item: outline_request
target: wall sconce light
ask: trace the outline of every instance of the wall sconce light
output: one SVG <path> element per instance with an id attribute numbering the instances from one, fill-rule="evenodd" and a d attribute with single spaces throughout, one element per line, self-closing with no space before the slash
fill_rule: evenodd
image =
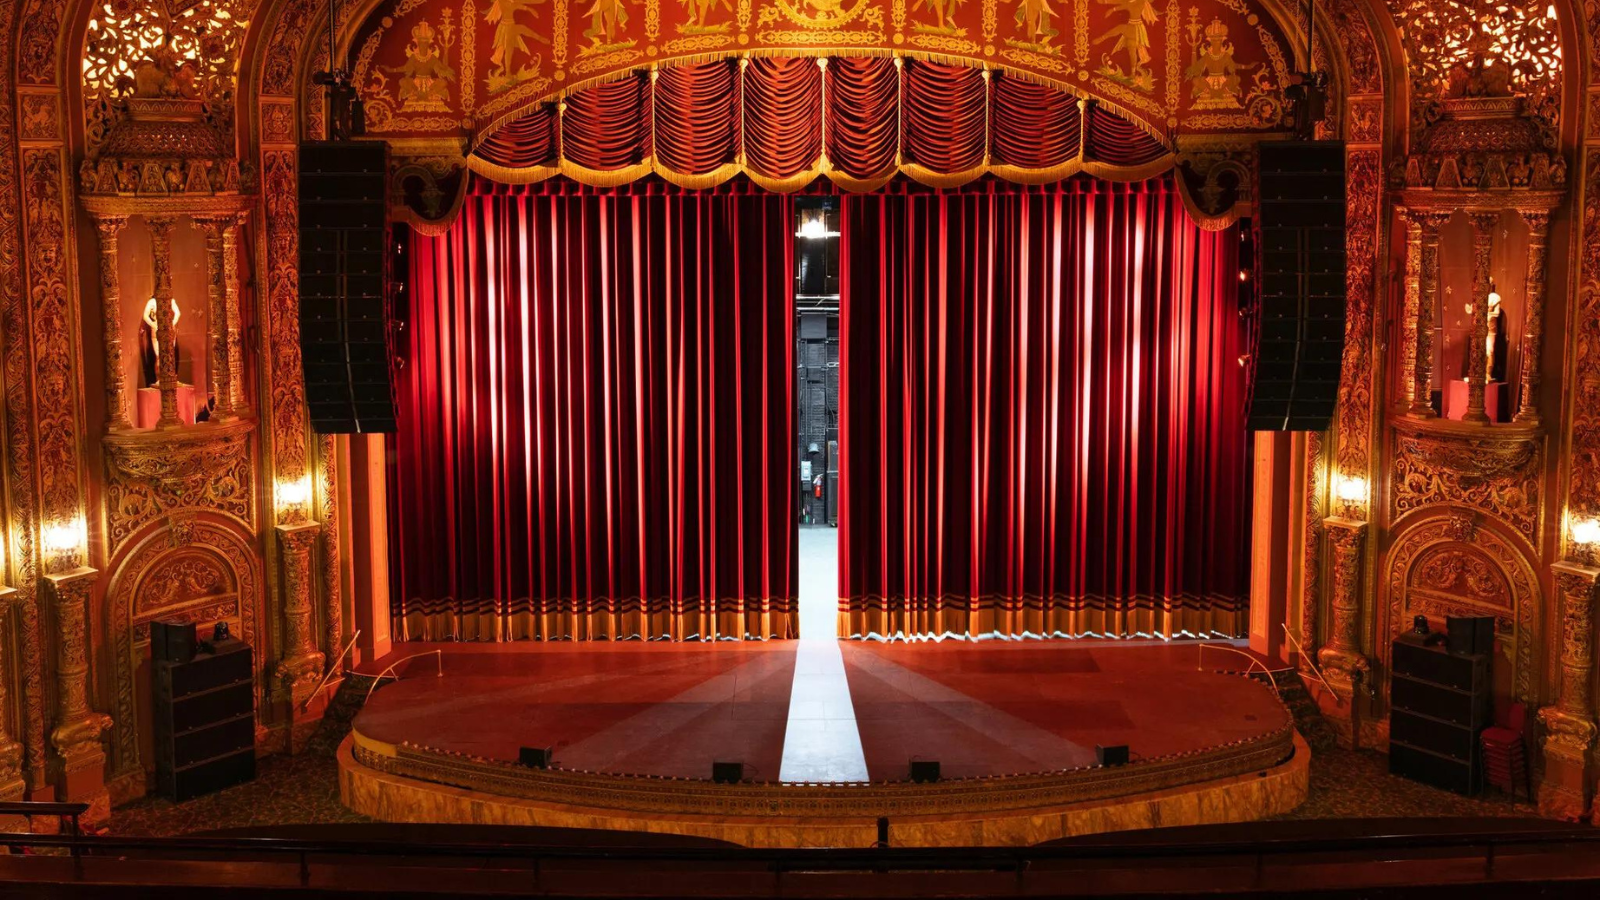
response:
<path id="1" fill-rule="evenodd" d="M 1356 476 L 1340 476 L 1335 485 L 1335 496 L 1346 508 L 1355 507 L 1366 502 L 1368 491 L 1368 485 L 1366 479 Z"/>
<path id="2" fill-rule="evenodd" d="M 1588 548 L 1600 545 L 1600 519 L 1590 518 L 1573 519 L 1570 530 L 1572 543 Z"/>
<path id="3" fill-rule="evenodd" d="M 42 538 L 46 552 L 55 555 L 74 554 L 87 543 L 87 530 L 85 520 L 81 517 L 76 517 L 71 520 L 56 522 L 46 526 L 43 530 Z"/>
<path id="4" fill-rule="evenodd" d="M 280 480 L 277 484 L 277 505 L 280 510 L 286 510 L 306 506 L 311 500 L 311 487 L 309 475 L 304 475 L 297 479 L 289 480 Z"/>

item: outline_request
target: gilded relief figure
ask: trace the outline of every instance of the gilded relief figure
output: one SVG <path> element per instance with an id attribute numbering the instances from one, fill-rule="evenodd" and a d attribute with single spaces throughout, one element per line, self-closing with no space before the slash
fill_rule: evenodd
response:
<path id="1" fill-rule="evenodd" d="M 594 0 L 586 14 L 592 22 L 582 35 L 591 40 L 591 45 L 579 51 L 581 56 L 600 54 L 634 45 L 631 39 L 617 40 L 617 31 L 626 26 L 629 17 L 625 0 Z"/>
<path id="2" fill-rule="evenodd" d="M 730 29 L 731 23 L 726 21 L 709 25 L 706 20 L 714 8 L 718 7 L 727 12 L 732 12 L 731 0 L 680 0 L 690 17 L 689 23 L 679 23 L 676 27 L 678 33 L 689 35 L 695 34 L 724 33 Z"/>
<path id="3" fill-rule="evenodd" d="M 936 21 L 931 23 L 927 22 L 918 22 L 913 24 L 913 31 L 924 33 L 965 37 L 966 29 L 957 27 L 953 20 L 957 7 L 965 0 L 917 0 L 916 5 L 912 7 L 913 12 L 921 10 L 925 7 L 929 8 L 934 14 Z"/>
<path id="4" fill-rule="evenodd" d="M 404 65 L 396 67 L 384 66 L 385 71 L 398 75 L 398 90 L 403 112 L 448 112 L 449 86 L 455 81 L 455 71 L 445 62 L 444 54 L 453 44 L 453 28 L 447 19 L 443 24 L 442 47 L 435 41 L 436 31 L 425 18 L 411 30 L 412 41 L 406 48 L 407 60 Z"/>
<path id="5" fill-rule="evenodd" d="M 549 45 L 549 39 L 526 24 L 517 21 L 517 15 L 540 4 L 545 0 L 491 0 L 485 16 L 486 21 L 495 26 L 490 62 L 495 68 L 488 75 L 488 88 L 491 93 L 499 92 L 536 75 L 543 56 L 535 53 L 525 64 L 518 66 L 519 58 L 528 54 L 527 38 Z"/>
<path id="6" fill-rule="evenodd" d="M 1215 17 L 1212 23 L 1204 29 L 1204 43 L 1197 41 L 1198 24 L 1193 22 L 1189 25 L 1191 45 L 1195 48 L 1196 56 L 1193 63 L 1186 69 L 1184 77 L 1190 80 L 1191 88 L 1192 108 L 1198 110 L 1242 109 L 1239 99 L 1242 93 L 1240 72 L 1254 68 L 1256 64 L 1238 64 L 1234 57 L 1234 46 L 1228 39 L 1228 28 Z"/>
<path id="7" fill-rule="evenodd" d="M 1153 73 L 1149 66 L 1151 60 L 1149 27 L 1160 19 L 1152 0 L 1097 0 L 1100 4 L 1110 6 L 1114 12 L 1127 16 L 1125 22 L 1109 29 L 1096 41 L 1097 45 L 1115 39 L 1115 43 L 1108 53 L 1102 55 L 1102 63 L 1099 72 L 1117 82 L 1144 91 L 1154 90 Z M 1128 69 L 1124 70 L 1112 57 L 1120 51 L 1126 53 Z"/>
<path id="8" fill-rule="evenodd" d="M 1052 28 L 1052 20 L 1055 13 L 1046 0 L 1018 0 L 1015 16 L 1015 21 L 1024 36 L 1021 40 L 1007 39 L 1006 44 L 1017 48 L 1039 53 L 1052 54 L 1057 51 L 1050 44 L 1050 40 L 1060 34 L 1059 29 Z"/>

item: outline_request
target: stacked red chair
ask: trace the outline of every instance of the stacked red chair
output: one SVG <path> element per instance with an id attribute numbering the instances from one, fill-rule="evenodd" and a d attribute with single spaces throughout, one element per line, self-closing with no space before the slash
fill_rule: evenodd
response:
<path id="1" fill-rule="evenodd" d="M 1530 802 L 1532 798 L 1530 769 L 1525 744 L 1526 706 L 1519 702 L 1514 702 L 1496 713 L 1496 723 L 1482 732 L 1480 737 L 1486 780 L 1515 798 L 1516 794 L 1516 778 L 1519 774 Z"/>

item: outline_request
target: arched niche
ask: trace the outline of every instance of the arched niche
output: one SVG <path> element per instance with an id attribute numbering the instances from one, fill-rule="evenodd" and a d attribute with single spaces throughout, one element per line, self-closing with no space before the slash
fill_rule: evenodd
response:
<path id="1" fill-rule="evenodd" d="M 1388 606 L 1388 629 L 1381 634 L 1379 654 L 1387 663 L 1390 641 L 1411 627 L 1413 616 L 1426 615 L 1437 630 L 1446 616 L 1487 615 L 1495 618 L 1494 684 L 1497 697 L 1510 697 L 1534 707 L 1538 703 L 1542 596 L 1538 577 L 1521 541 L 1500 523 L 1480 513 L 1464 509 L 1447 509 L 1439 514 L 1415 521 L 1398 534 L 1388 552 L 1384 569 Z"/>
<path id="2" fill-rule="evenodd" d="M 144 534 L 115 567 L 105 598 L 106 643 L 111 649 L 112 776 L 123 799 L 142 795 L 147 760 L 153 759 L 150 698 L 152 671 L 148 652 L 150 623 L 158 619 L 194 622 L 207 634 L 212 623 L 227 621 L 233 633 L 257 649 L 257 710 L 261 709 L 264 683 L 259 674 L 263 655 L 257 636 L 260 629 L 262 583 L 258 550 L 250 537 L 231 523 L 187 516 L 175 517 Z"/>

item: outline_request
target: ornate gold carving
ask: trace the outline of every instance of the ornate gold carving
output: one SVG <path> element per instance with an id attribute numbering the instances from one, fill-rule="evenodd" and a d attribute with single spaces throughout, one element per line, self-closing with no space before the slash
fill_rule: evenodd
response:
<path id="1" fill-rule="evenodd" d="M 107 427 L 111 430 L 130 428 L 121 349 L 122 326 L 118 266 L 118 233 L 125 226 L 126 218 L 118 216 L 96 217 L 96 226 L 99 238 L 102 314 L 107 406 Z"/>
<path id="2" fill-rule="evenodd" d="M 1579 282 L 1571 327 L 1576 330 L 1572 364 L 1572 413 L 1570 439 L 1570 463 L 1568 467 L 1570 509 L 1574 515 L 1589 516 L 1600 515 L 1600 147 L 1592 147 L 1586 152 L 1585 181 Z"/>
<path id="3" fill-rule="evenodd" d="M 1439 99 L 1448 96 L 1480 96 L 1521 92 L 1541 107 L 1558 102 L 1562 71 L 1558 25 L 1543 6 L 1523 4 L 1488 5 L 1466 0 L 1388 0 L 1404 45 L 1413 94 L 1413 120 L 1424 121 Z"/>
<path id="4" fill-rule="evenodd" d="M 1525 552 L 1495 528 L 1480 522 L 1469 510 L 1453 509 L 1419 522 L 1401 532 L 1389 552 L 1387 563 L 1388 627 L 1391 638 L 1409 628 L 1412 612 L 1441 616 L 1465 613 L 1505 615 L 1500 630 L 1512 643 L 1514 697 L 1528 704 L 1536 703 L 1538 674 L 1535 656 L 1541 646 L 1536 618 L 1541 603 L 1538 579 Z M 1456 585 L 1462 592 L 1436 587 L 1437 579 L 1453 572 L 1458 573 Z M 1378 642 L 1387 662 L 1388 641 Z"/>
<path id="5" fill-rule="evenodd" d="M 1410 424 L 1416 420 L 1396 420 L 1391 465 L 1391 516 L 1395 520 L 1435 504 L 1469 505 L 1499 517 L 1532 545 L 1537 542 L 1543 467 L 1542 442 L 1536 432 L 1503 428 L 1488 432 L 1478 429 L 1463 430 Z M 1435 419 L 1437 427 L 1447 424 Z"/>
<path id="6" fill-rule="evenodd" d="M 154 277 L 153 293 L 157 323 L 156 336 L 158 351 L 158 386 L 160 391 L 161 411 L 156 427 L 164 429 L 177 427 L 180 423 L 177 413 L 176 394 L 178 385 L 177 372 L 177 351 L 171 273 L 170 236 L 174 221 L 167 218 L 147 219 L 151 236 Z"/>
<path id="7" fill-rule="evenodd" d="M 1549 214 L 1543 211 L 1524 211 L 1522 215 L 1529 228 L 1529 237 L 1525 295 L 1526 308 L 1520 379 L 1521 384 L 1519 406 L 1513 421 L 1537 426 L 1541 421 L 1538 409 L 1538 388 L 1540 383 Z"/>
<path id="8" fill-rule="evenodd" d="M 1351 696 L 1355 682 L 1366 675 L 1370 665 L 1361 650 L 1361 577 L 1367 524 L 1363 522 L 1329 516 L 1324 522 L 1331 549 L 1332 578 L 1331 621 L 1328 631 L 1328 643 L 1318 652 L 1318 659 L 1335 690 L 1347 697 Z"/>
<path id="9" fill-rule="evenodd" d="M 264 352 L 270 361 L 270 436 L 276 478 L 290 482 L 307 476 L 305 419 L 298 323 L 298 227 L 295 152 L 291 149 L 264 152 L 263 191 L 267 214 L 268 274 L 268 295 L 265 313 Z"/>
<path id="10" fill-rule="evenodd" d="M 337 472 L 337 443 L 334 435 L 320 435 L 319 440 L 319 473 L 321 484 L 320 508 L 323 525 L 321 545 L 323 618 L 325 629 L 325 645 L 328 653 L 338 653 L 343 650 L 346 638 L 343 616 L 339 545 L 339 518 Z"/>
<path id="11" fill-rule="evenodd" d="M 1557 703 L 1538 711 L 1544 735 L 1543 748 L 1547 771 L 1560 767 L 1576 770 L 1585 783 L 1585 791 L 1565 789 L 1553 781 L 1542 787 L 1539 800 L 1542 815 L 1571 820 L 1581 819 L 1587 808 L 1587 762 L 1597 734 L 1592 679 L 1593 672 L 1595 587 L 1600 570 L 1559 562 L 1555 567 L 1556 583 L 1561 605 L 1561 651 L 1559 661 L 1560 694 Z"/>
<path id="12" fill-rule="evenodd" d="M 251 446 L 252 422 L 237 419 L 190 428 L 155 432 L 119 432 L 105 437 L 107 465 L 106 495 L 108 544 L 113 557 L 142 529 L 161 518 L 183 510 L 206 509 L 230 517 L 241 529 L 250 530 L 255 519 L 256 492 Z"/>
<path id="13" fill-rule="evenodd" d="M 227 619 L 243 641 L 258 647 L 261 587 L 259 550 L 247 530 L 196 517 L 191 510 L 168 516 L 165 527 L 151 532 L 120 559 L 106 594 L 106 624 L 111 652 L 113 713 L 112 772 L 116 778 L 138 777 L 143 771 L 136 728 L 142 698 L 136 699 L 137 672 L 145 654 L 140 644 L 148 638 L 148 622 L 169 616 L 203 625 Z M 265 668 L 264 653 L 255 658 L 258 675 Z M 264 679 L 257 677 L 258 710 Z"/>
<path id="14" fill-rule="evenodd" d="M 103 765 L 104 756 L 99 737 L 111 724 L 110 718 L 91 709 L 88 698 L 90 645 L 87 630 L 89 592 L 98 573 L 92 568 L 79 568 L 71 571 L 47 576 L 57 626 L 58 658 L 55 726 L 50 740 L 67 772 Z"/>
<path id="15" fill-rule="evenodd" d="M 284 650 L 277 669 L 277 676 L 282 693 L 297 706 L 307 698 L 322 670 L 324 655 L 317 649 L 314 628 L 312 553 L 322 526 L 310 521 L 298 524 L 277 526 L 282 574 L 284 629 Z"/>
<path id="16" fill-rule="evenodd" d="M 0 799 L 7 802 L 22 799 L 26 786 L 22 772 L 23 746 L 13 738 L 6 727 L 5 717 L 0 715 Z M 10 616 L 0 616 L 0 671 L 9 674 L 11 670 L 7 654 L 10 650 L 12 637 L 3 626 Z M 9 677 L 0 679 L 0 709 L 8 710 L 12 707 L 9 692 Z M 7 611 L 18 591 L 8 587 L 0 587 L 0 612 Z"/>
<path id="17" fill-rule="evenodd" d="M 1488 336 L 1488 314 L 1494 230 L 1498 227 L 1499 212 L 1473 212 L 1471 216 L 1474 233 L 1474 278 L 1472 312 L 1473 332 L 1468 345 L 1468 405 L 1462 421 L 1487 424 L 1490 420 L 1485 411 L 1486 362 L 1485 343 Z"/>
<path id="18" fill-rule="evenodd" d="M 243 343 L 243 331 L 240 301 L 239 252 L 239 233 L 248 223 L 248 213 L 239 213 L 224 223 L 222 238 L 225 334 L 228 374 L 226 403 L 219 399 L 219 419 L 224 420 L 230 415 L 242 415 L 248 412 L 244 392 Z"/>
<path id="19" fill-rule="evenodd" d="M 1346 333 L 1335 423 L 1337 438 L 1335 457 L 1339 474 L 1370 479 L 1375 381 L 1376 377 L 1372 349 L 1379 318 L 1374 287 L 1374 271 L 1377 253 L 1378 205 L 1382 191 L 1379 164 L 1380 152 L 1376 149 L 1350 149 L 1347 154 L 1346 265 Z"/>

